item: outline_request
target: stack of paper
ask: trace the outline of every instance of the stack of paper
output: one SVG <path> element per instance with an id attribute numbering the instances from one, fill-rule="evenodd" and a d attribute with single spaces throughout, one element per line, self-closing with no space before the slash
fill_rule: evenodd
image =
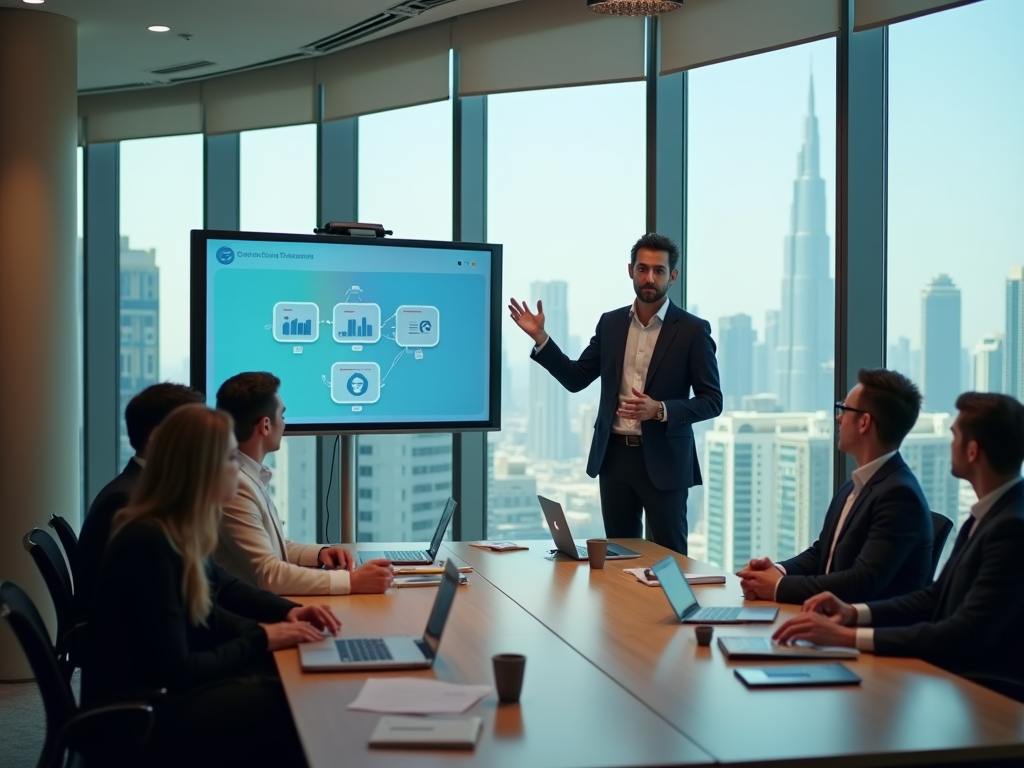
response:
<path id="1" fill-rule="evenodd" d="M 349 705 L 347 709 L 395 714 L 455 714 L 464 712 L 490 693 L 492 688 L 486 685 L 461 685 L 428 679 L 403 677 L 399 678 L 372 678 L 367 680 L 356 699 Z"/>
<path id="2" fill-rule="evenodd" d="M 706 574 L 694 574 L 686 573 L 685 576 L 689 585 L 716 584 L 723 584 L 727 581 L 724 575 Z M 649 586 L 660 586 L 660 582 L 654 576 L 647 568 L 628 568 L 623 571 L 635 576 L 638 581 Z"/>
<path id="3" fill-rule="evenodd" d="M 480 541 L 476 542 L 470 542 L 470 546 L 478 548 L 488 549 L 494 551 L 505 551 L 528 550 L 528 547 L 509 541 Z"/>

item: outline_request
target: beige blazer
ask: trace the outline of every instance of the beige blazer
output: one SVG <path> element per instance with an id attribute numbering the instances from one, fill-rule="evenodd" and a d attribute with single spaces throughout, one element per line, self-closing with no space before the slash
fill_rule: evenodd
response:
<path id="1" fill-rule="evenodd" d="M 223 514 L 215 559 L 224 569 L 250 585 L 281 595 L 349 594 L 350 590 L 350 573 L 344 570 L 323 570 L 319 568 L 318 556 L 322 546 L 294 543 L 284 537 L 276 509 L 266 487 L 259 477 L 263 467 L 245 454 L 239 453 L 240 472 L 238 492 L 232 501 L 223 505 Z"/>

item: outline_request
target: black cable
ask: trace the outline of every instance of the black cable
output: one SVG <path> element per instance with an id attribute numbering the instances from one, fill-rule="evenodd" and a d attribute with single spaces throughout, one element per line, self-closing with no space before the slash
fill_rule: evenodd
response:
<path id="1" fill-rule="evenodd" d="M 330 507 L 329 502 L 329 498 L 333 481 L 336 459 L 340 439 L 340 435 L 336 435 L 336 439 L 332 453 L 331 466 L 328 485 L 325 495 L 325 543 L 330 545 L 329 532 L 329 521 L 330 515 L 329 511 Z"/>

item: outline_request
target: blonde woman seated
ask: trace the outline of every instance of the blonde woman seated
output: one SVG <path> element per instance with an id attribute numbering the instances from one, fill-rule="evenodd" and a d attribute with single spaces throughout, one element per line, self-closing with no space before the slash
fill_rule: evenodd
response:
<path id="1" fill-rule="evenodd" d="M 167 688 L 168 697 L 156 705 L 155 727 L 146 754 L 152 762 L 169 765 L 276 766 L 306 765 L 295 728 L 270 652 L 321 639 L 321 628 L 337 632 L 339 622 L 324 606 L 303 609 L 302 620 L 260 624 L 227 611 L 216 604 L 207 578 L 207 560 L 216 548 L 222 503 L 235 495 L 239 478 L 231 416 L 199 405 L 179 407 L 160 425 L 130 505 L 114 517 L 112 538 L 102 562 L 89 625 L 89 656 L 83 672 L 82 700 L 90 704 L 147 689 Z"/>

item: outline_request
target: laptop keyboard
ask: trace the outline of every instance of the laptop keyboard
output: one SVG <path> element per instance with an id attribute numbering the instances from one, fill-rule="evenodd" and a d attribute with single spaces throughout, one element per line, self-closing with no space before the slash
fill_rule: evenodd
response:
<path id="1" fill-rule="evenodd" d="M 717 621 L 734 620 L 738 618 L 742 609 L 737 607 L 703 607 L 692 618 L 701 621 Z"/>
<path id="2" fill-rule="evenodd" d="M 337 640 L 336 645 L 342 661 L 362 662 L 367 661 L 385 661 L 393 658 L 383 639 L 354 639 L 352 640 Z"/>
<path id="3" fill-rule="evenodd" d="M 419 560 L 428 561 L 431 559 L 428 553 L 424 551 L 387 551 L 382 554 L 386 559 L 402 561 Z"/>
<path id="4" fill-rule="evenodd" d="M 588 550 L 586 548 L 576 544 L 576 549 L 579 556 L 583 558 L 588 558 L 589 556 Z"/>

